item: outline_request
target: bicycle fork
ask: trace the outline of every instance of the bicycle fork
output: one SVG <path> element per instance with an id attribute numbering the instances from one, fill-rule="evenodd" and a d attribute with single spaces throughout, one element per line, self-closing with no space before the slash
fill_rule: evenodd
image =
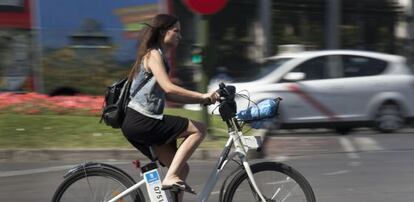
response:
<path id="1" fill-rule="evenodd" d="M 229 133 L 233 140 L 233 143 L 235 147 L 235 152 L 238 153 L 239 156 L 242 162 L 244 168 L 248 176 L 250 185 L 255 189 L 251 191 L 255 191 L 256 193 L 259 197 L 261 201 L 266 202 L 266 200 L 258 187 L 253 175 L 253 174 L 247 159 L 247 150 L 243 144 L 241 140 L 242 136 L 243 137 L 240 133 L 236 131 L 233 131 Z"/>
<path id="2" fill-rule="evenodd" d="M 251 191 L 255 191 L 257 195 L 258 195 L 261 200 L 261 201 L 266 202 L 266 200 L 259 189 L 255 180 L 252 172 L 250 166 L 247 161 L 243 161 L 243 165 L 248 176 L 249 180 L 249 182 L 250 186 L 254 188 L 255 189 Z"/>

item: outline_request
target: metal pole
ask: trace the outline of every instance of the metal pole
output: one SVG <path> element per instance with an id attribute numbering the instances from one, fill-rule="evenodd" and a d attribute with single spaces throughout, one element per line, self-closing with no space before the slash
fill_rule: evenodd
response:
<path id="1" fill-rule="evenodd" d="M 407 44 L 409 45 L 408 52 L 410 53 L 408 57 L 408 60 L 412 68 L 414 68 L 414 55 L 413 57 L 414 51 L 414 0 L 411 0 L 409 7 L 408 18 L 409 19 L 408 22 L 407 31 L 409 43 Z"/>
<path id="2" fill-rule="evenodd" d="M 40 3 L 41 0 L 36 0 L 34 1 L 29 1 L 30 6 L 31 10 L 31 17 L 32 21 L 31 24 L 31 30 L 33 37 L 33 43 L 35 47 L 34 55 L 33 60 L 34 60 L 32 70 L 33 70 L 34 88 L 35 91 L 44 93 L 45 91 L 44 87 L 42 57 L 43 57 L 42 48 L 41 26 Z"/>
<path id="3" fill-rule="evenodd" d="M 208 79 L 206 73 L 206 59 L 208 59 L 208 57 L 206 57 L 207 52 L 206 47 L 208 43 L 209 38 L 208 34 L 209 30 L 209 26 L 208 21 L 206 17 L 198 14 L 195 14 L 195 24 L 194 29 L 195 27 L 196 36 L 195 43 L 200 46 L 203 50 L 202 61 L 201 65 L 199 66 L 199 70 L 201 74 L 201 80 L 198 87 L 200 92 L 204 92 L 203 93 L 207 91 L 207 87 Z M 207 107 L 202 107 L 202 122 L 206 124 L 207 128 L 209 128 L 209 119 Z"/>
<path id="4" fill-rule="evenodd" d="M 412 42 L 414 39 L 414 0 L 412 0 L 410 3 L 409 7 L 408 16 L 408 37 Z"/>
<path id="5" fill-rule="evenodd" d="M 272 8 L 272 4 L 270 0 L 260 0 L 259 5 L 260 3 L 259 10 L 259 14 L 261 25 L 263 32 L 263 36 L 264 38 L 262 46 L 263 49 L 262 54 L 265 58 L 271 55 L 272 45 L 272 38 L 271 29 L 272 31 L 271 25 L 271 21 L 272 17 L 271 12 Z"/>
<path id="6" fill-rule="evenodd" d="M 326 22 L 326 30 L 325 34 L 326 38 L 326 48 L 329 49 L 336 49 L 340 48 L 340 37 L 339 28 L 341 20 L 341 0 L 326 0 L 327 5 Z"/>

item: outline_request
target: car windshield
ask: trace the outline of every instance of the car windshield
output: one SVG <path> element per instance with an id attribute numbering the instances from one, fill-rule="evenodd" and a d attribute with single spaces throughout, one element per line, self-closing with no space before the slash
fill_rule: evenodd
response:
<path id="1" fill-rule="evenodd" d="M 285 57 L 287 58 L 278 58 L 276 59 L 268 60 L 261 65 L 257 74 L 253 76 L 248 78 L 247 81 L 253 81 L 264 77 L 268 75 L 272 72 L 278 68 L 283 64 L 292 59 L 293 58 L 289 58 Z"/>

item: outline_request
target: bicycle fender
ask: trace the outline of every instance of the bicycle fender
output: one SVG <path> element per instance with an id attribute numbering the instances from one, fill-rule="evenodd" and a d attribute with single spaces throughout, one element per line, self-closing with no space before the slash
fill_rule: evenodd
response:
<path id="1" fill-rule="evenodd" d="M 98 168 L 112 170 L 121 174 L 128 178 L 133 182 L 135 183 L 135 180 L 129 175 L 124 171 L 116 167 L 109 164 L 96 162 L 87 162 L 78 165 L 72 168 L 67 172 L 63 175 L 64 179 L 65 179 L 79 172 L 82 172 L 87 169 L 92 168 Z"/>
<path id="2" fill-rule="evenodd" d="M 226 190 L 227 186 L 227 181 L 232 181 L 235 175 L 241 171 L 239 170 L 244 170 L 244 167 L 243 166 L 239 166 L 230 173 L 223 182 L 221 188 L 220 187 L 219 200 L 220 202 L 224 202 L 224 194 Z"/>

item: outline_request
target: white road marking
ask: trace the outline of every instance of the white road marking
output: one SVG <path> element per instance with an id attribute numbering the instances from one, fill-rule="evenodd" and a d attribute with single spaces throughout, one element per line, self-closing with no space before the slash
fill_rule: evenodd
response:
<path id="1" fill-rule="evenodd" d="M 343 174 L 351 172 L 348 170 L 341 170 L 339 171 L 327 173 L 322 174 L 325 175 L 330 176 Z"/>
<path id="2" fill-rule="evenodd" d="M 24 175 L 34 174 L 50 172 L 60 171 L 69 169 L 75 166 L 76 165 L 67 165 L 63 166 L 58 166 L 42 168 L 32 169 L 24 170 L 10 171 L 0 172 L 0 177 L 10 177 Z"/>
<path id="3" fill-rule="evenodd" d="M 356 150 L 355 148 L 349 139 L 344 137 L 341 137 L 339 140 L 341 145 L 343 146 L 345 152 L 347 152 L 347 156 L 351 159 L 359 159 L 360 157 L 356 152 L 355 154 Z"/>
<path id="4" fill-rule="evenodd" d="M 43 173 L 60 171 L 64 170 L 68 170 L 80 164 L 75 164 L 77 165 L 70 165 L 56 166 L 41 168 L 32 169 L 22 170 L 10 171 L 6 171 L 0 172 L 0 178 L 3 177 L 10 177 L 24 175 L 36 174 Z M 115 165 L 115 164 L 119 165 L 120 164 L 126 164 L 126 162 L 110 162 L 110 164 Z"/>
<path id="5" fill-rule="evenodd" d="M 216 195 L 220 193 L 220 191 L 215 191 L 211 192 L 211 195 Z"/>
<path id="6" fill-rule="evenodd" d="M 277 162 L 281 162 L 286 161 L 290 158 L 288 156 L 284 156 L 282 155 L 280 156 L 274 157 L 273 160 Z"/>
<path id="7" fill-rule="evenodd" d="M 368 137 L 356 137 L 355 136 L 354 141 L 358 146 L 361 151 L 373 151 L 384 150 L 384 148 L 380 146 L 379 145 L 375 139 Z"/>

